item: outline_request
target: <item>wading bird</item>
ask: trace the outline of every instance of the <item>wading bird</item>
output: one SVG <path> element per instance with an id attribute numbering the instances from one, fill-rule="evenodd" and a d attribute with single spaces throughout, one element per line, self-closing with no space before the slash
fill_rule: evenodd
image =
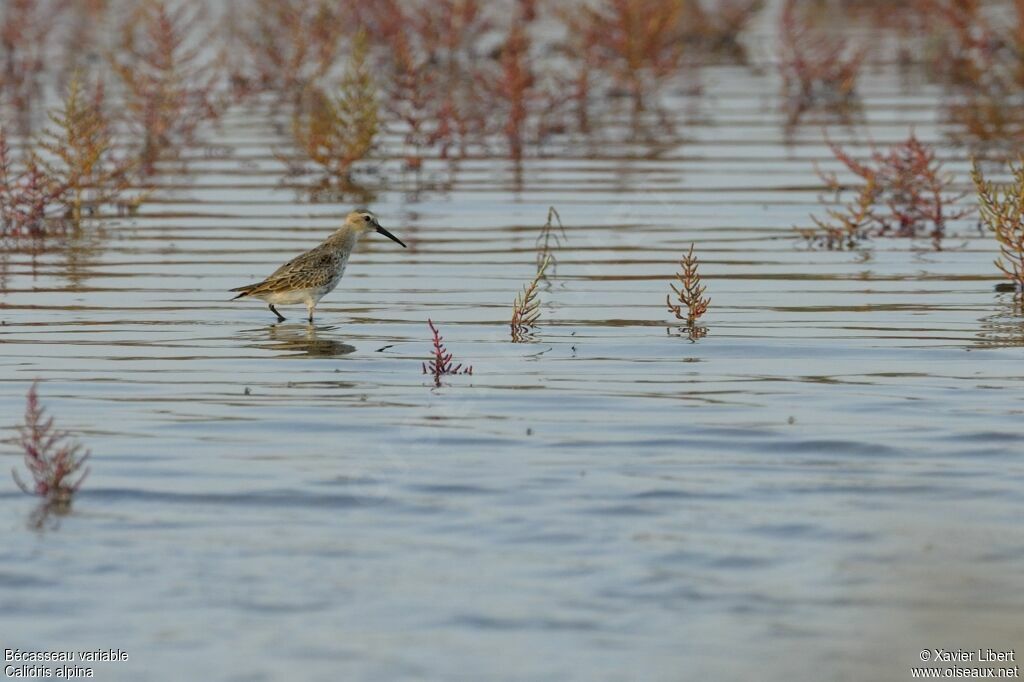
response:
<path id="1" fill-rule="evenodd" d="M 320 299 L 335 288 L 343 275 L 350 255 L 362 234 L 373 230 L 406 247 L 403 242 L 380 225 L 376 216 L 368 210 L 359 209 L 348 214 L 342 227 L 329 236 L 323 243 L 287 262 L 263 281 L 229 290 L 240 293 L 233 300 L 245 297 L 257 298 L 265 301 L 280 323 L 286 319 L 274 306 L 304 303 L 308 310 L 308 319 L 312 324 L 314 309 Z"/>

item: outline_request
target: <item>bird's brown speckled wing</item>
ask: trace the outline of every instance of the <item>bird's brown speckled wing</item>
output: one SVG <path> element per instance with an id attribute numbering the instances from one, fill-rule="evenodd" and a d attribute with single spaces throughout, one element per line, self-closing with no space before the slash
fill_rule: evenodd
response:
<path id="1" fill-rule="evenodd" d="M 328 284 L 334 277 L 337 270 L 339 255 L 334 250 L 320 246 L 296 257 L 280 267 L 266 279 L 258 283 L 235 289 L 251 295 L 256 293 L 318 287 Z"/>

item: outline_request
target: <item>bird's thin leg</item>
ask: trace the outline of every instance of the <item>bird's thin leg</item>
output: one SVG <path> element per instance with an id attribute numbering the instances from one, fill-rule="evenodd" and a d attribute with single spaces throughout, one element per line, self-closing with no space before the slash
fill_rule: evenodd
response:
<path id="1" fill-rule="evenodd" d="M 308 321 L 311 325 L 314 320 L 314 315 L 313 315 L 315 307 L 315 303 L 310 303 L 308 306 Z"/>
<path id="2" fill-rule="evenodd" d="M 282 322 L 286 320 L 284 316 L 280 314 L 273 304 L 268 304 L 271 311 L 277 316 L 278 322 Z"/>

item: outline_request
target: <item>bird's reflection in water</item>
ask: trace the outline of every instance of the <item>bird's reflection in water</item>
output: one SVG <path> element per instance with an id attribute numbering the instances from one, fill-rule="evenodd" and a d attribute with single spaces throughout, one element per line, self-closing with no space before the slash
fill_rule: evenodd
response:
<path id="1" fill-rule="evenodd" d="M 333 331 L 338 327 L 307 324 L 274 324 L 262 330 L 266 338 L 256 340 L 253 345 L 260 348 L 297 356 L 322 358 L 343 356 L 355 352 L 356 348 L 336 338 L 331 338 Z M 258 334 L 254 331 L 244 333 L 255 338 Z"/>

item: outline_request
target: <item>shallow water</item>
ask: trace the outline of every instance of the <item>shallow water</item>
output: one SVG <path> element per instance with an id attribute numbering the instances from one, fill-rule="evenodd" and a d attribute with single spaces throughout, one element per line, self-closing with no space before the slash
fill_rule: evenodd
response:
<path id="1" fill-rule="evenodd" d="M 43 402 L 94 451 L 88 481 L 59 529 L 38 533 L 25 529 L 32 502 L 7 484 L 0 493 L 5 539 L 0 558 L 0 621 L 4 645 L 26 649 L 121 648 L 130 661 L 96 665 L 98 680 L 560 679 L 588 680 L 771 679 L 906 679 L 923 648 L 1012 648 L 1021 643 L 1024 470 L 1020 462 L 1024 323 L 1008 294 L 993 294 L 995 242 L 964 221 L 941 253 L 904 241 L 877 241 L 869 256 L 807 250 L 792 234 L 815 208 L 819 191 L 811 162 L 828 158 L 817 123 L 785 131 L 775 75 L 727 65 L 705 68 L 703 96 L 679 98 L 680 110 L 699 112 L 659 154 L 620 145 L 525 161 L 520 177 L 505 160 L 480 158 L 461 164 L 450 192 L 410 196 L 411 181 L 388 164 L 389 185 L 372 207 L 410 249 L 368 237 L 311 326 L 296 307 L 282 325 L 258 302 L 229 302 L 226 289 L 258 279 L 335 228 L 347 205 L 297 202 L 269 145 L 285 144 L 261 111 L 233 110 L 214 135 L 221 151 L 190 150 L 186 174 L 167 168 L 160 191 L 137 218 L 109 222 L 93 239 L 40 255 L 8 254 L 0 314 L 0 410 L 13 428 L 31 380 L 40 378 Z M 865 123 L 829 131 L 849 146 L 900 141 L 911 126 L 924 141 L 943 142 L 932 85 L 906 86 L 882 67 L 863 78 Z M 511 299 L 535 271 L 535 239 L 550 204 L 558 207 L 567 229 L 534 344 L 508 343 Z M 694 240 L 712 300 L 707 337 L 691 344 L 662 306 L 679 255 Z M 475 368 L 435 389 L 420 367 L 429 352 L 428 317 L 438 324 L 456 358 Z M 966 154 L 943 146 L 949 167 L 966 183 Z M 4 462 L 19 464 L 12 430 L 5 431 Z"/>

